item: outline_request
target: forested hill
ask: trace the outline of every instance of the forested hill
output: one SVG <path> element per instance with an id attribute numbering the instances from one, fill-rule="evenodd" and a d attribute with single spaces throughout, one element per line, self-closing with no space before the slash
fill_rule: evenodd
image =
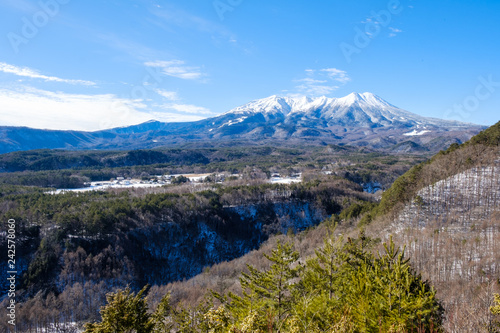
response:
<path id="1" fill-rule="evenodd" d="M 444 328 L 450 332 L 492 332 L 491 324 L 493 320 L 488 308 L 493 305 L 494 294 L 499 292 L 500 262 L 497 257 L 500 252 L 500 121 L 461 145 L 454 145 L 425 162 L 414 167 L 395 181 L 391 188 L 384 193 L 379 206 L 366 214 L 361 220 L 366 226 L 366 222 L 372 221 L 366 229 L 367 235 L 384 235 L 393 234 L 397 244 L 408 244 L 408 254 L 414 267 L 437 288 L 437 298 L 442 299 L 446 318 Z"/>
<path id="2" fill-rule="evenodd" d="M 413 199 L 416 195 L 417 191 L 425 187 L 451 176 L 472 168 L 485 165 L 491 165 L 498 161 L 500 157 L 499 151 L 500 139 L 500 121 L 461 145 L 457 144 L 453 144 L 446 150 L 440 152 L 427 161 L 413 167 L 406 173 L 396 180 L 389 190 L 386 191 L 383 195 L 377 214 L 386 214 L 392 211 L 398 211 L 397 207 L 401 208 L 401 206 Z"/>

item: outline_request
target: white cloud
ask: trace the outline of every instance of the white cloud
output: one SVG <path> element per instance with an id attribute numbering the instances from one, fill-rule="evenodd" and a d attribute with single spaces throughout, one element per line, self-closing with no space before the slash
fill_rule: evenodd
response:
<path id="1" fill-rule="evenodd" d="M 146 62 L 144 66 L 159 68 L 163 74 L 174 77 L 187 80 L 199 80 L 205 77 L 205 74 L 201 71 L 199 67 L 186 66 L 184 61 L 180 60 L 172 60 L 168 61 L 154 61 Z"/>
<path id="2" fill-rule="evenodd" d="M 201 120 L 206 118 L 205 116 L 191 115 L 179 115 L 178 113 L 162 112 L 164 111 L 160 112 L 153 112 L 150 114 L 154 117 L 153 118 L 159 121 L 166 122 L 179 122 L 196 121 Z"/>
<path id="3" fill-rule="evenodd" d="M 307 96 L 325 96 L 331 94 L 331 93 L 339 88 L 339 86 L 316 85 L 311 85 L 303 84 L 305 85 L 300 85 L 296 87 L 297 89 Z"/>
<path id="4" fill-rule="evenodd" d="M 173 110 L 182 113 L 196 114 L 201 116 L 202 115 L 214 115 L 210 110 L 206 108 L 188 104 L 166 104 L 162 106 L 162 108 L 168 110 Z"/>
<path id="5" fill-rule="evenodd" d="M 391 34 L 390 32 L 389 37 L 394 37 L 399 33 L 404 32 L 400 29 L 394 28 L 393 27 L 389 27 L 390 31 L 391 29 Z"/>
<path id="6" fill-rule="evenodd" d="M 86 85 L 88 86 L 95 85 L 95 83 L 91 81 L 79 80 L 64 79 L 52 76 L 49 76 L 41 74 L 35 70 L 25 67 L 19 67 L 12 65 L 6 63 L 0 62 L 0 72 L 12 74 L 23 77 L 26 77 L 36 79 L 41 79 L 47 81 L 59 82 L 77 85 Z"/>
<path id="7" fill-rule="evenodd" d="M 158 120 L 167 122 L 194 121 L 206 118 L 209 116 L 216 116 L 210 110 L 204 107 L 188 104 L 181 103 L 177 92 L 168 91 L 157 88 L 156 92 L 163 97 L 172 103 L 167 103 L 153 106 L 154 109 L 160 109 L 163 111 L 155 111 L 151 113 Z"/>
<path id="8" fill-rule="evenodd" d="M 324 69 L 319 70 L 324 73 L 332 80 L 344 84 L 350 81 L 350 79 L 345 71 L 334 68 L 328 68 Z"/>
<path id="9" fill-rule="evenodd" d="M 157 24 L 166 30 L 166 31 L 171 32 L 174 27 L 180 28 L 184 31 L 186 29 L 192 29 L 210 36 L 211 39 L 215 42 L 227 42 L 233 44 L 237 44 L 237 36 L 233 33 L 224 25 L 204 18 L 200 16 L 194 15 L 190 12 L 185 11 L 179 8 L 179 6 L 164 2 L 162 8 L 154 7 L 151 8 L 151 13 L 161 20 Z"/>
<path id="10" fill-rule="evenodd" d="M 16 90 L 8 89 L 0 89 L 0 125 L 9 126 L 24 126 L 36 128 L 67 130 L 78 130 L 89 131 L 136 124 L 152 119 L 152 115 L 145 112 L 137 111 L 147 107 L 141 101 L 122 99 L 110 94 L 93 95 L 71 94 L 41 90 L 28 87 L 24 87 Z"/>
<path id="11" fill-rule="evenodd" d="M 318 70 L 306 69 L 305 72 L 307 77 L 294 81 L 300 83 L 296 88 L 300 93 L 310 96 L 317 96 L 328 95 L 350 81 L 349 75 L 345 71 L 334 68 L 326 68 Z"/>
<path id="12" fill-rule="evenodd" d="M 168 100 L 172 101 L 176 101 L 180 99 L 179 98 L 177 92 L 168 91 L 160 89 L 157 89 L 156 92 L 160 95 Z"/>

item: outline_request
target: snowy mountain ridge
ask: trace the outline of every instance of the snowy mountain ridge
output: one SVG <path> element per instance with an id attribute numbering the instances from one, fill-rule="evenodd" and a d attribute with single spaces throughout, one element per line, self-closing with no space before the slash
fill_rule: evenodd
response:
<path id="1" fill-rule="evenodd" d="M 421 125 L 450 126 L 464 127 L 468 124 L 432 118 L 423 117 L 401 109 L 391 104 L 380 97 L 370 92 L 360 93 L 354 92 L 344 97 L 338 98 L 330 98 L 325 96 L 313 98 L 305 96 L 299 97 L 283 97 L 275 95 L 266 98 L 255 100 L 226 112 L 220 116 L 237 115 L 263 114 L 266 118 L 279 116 L 287 118 L 293 116 L 314 117 L 330 120 L 334 122 L 343 123 L 350 120 L 354 120 L 362 123 L 362 125 L 375 124 L 380 124 L 384 125 L 405 123 L 416 126 Z"/>
<path id="2" fill-rule="evenodd" d="M 306 112 L 312 109 L 328 107 L 349 107 L 356 103 L 378 108 L 395 108 L 395 107 L 374 94 L 367 92 L 361 94 L 354 92 L 344 97 L 338 98 L 331 98 L 324 96 L 314 98 L 305 96 L 297 97 L 282 97 L 277 95 L 273 95 L 269 97 L 252 101 L 227 112 L 224 114 L 239 112 L 253 111 L 254 112 L 272 112 L 273 110 L 280 111 L 286 114 L 296 112 Z"/>

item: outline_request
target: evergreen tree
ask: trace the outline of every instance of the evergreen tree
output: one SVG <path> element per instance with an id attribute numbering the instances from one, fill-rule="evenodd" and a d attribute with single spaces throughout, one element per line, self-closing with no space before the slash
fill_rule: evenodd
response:
<path id="1" fill-rule="evenodd" d="M 291 243 L 282 244 L 278 242 L 277 247 L 270 255 L 264 254 L 265 258 L 272 262 L 271 267 L 267 270 L 262 272 L 249 265 L 248 267 L 249 273 L 242 273 L 240 280 L 243 291 L 242 297 L 230 292 L 229 296 L 233 301 L 227 305 L 229 309 L 237 321 L 241 321 L 246 328 L 245 332 L 273 329 L 278 329 L 284 322 L 288 316 L 292 306 L 293 301 L 292 297 L 293 281 L 299 274 L 301 266 L 293 266 L 299 256 L 298 252 L 294 250 Z"/>
<path id="2" fill-rule="evenodd" d="M 150 320 L 151 315 L 146 311 L 148 310 L 146 301 L 143 295 L 147 287 L 145 287 L 135 295 L 128 286 L 125 290 L 120 290 L 115 293 L 111 293 L 107 295 L 107 304 L 101 308 L 101 313 L 102 321 L 99 323 L 86 324 L 85 333 L 151 333 L 155 324 Z"/>
<path id="3" fill-rule="evenodd" d="M 154 326 L 154 328 L 152 332 L 157 333 L 167 333 L 171 332 L 171 331 L 174 326 L 171 316 L 172 316 L 173 308 L 170 304 L 170 294 L 166 294 L 161 300 L 157 307 L 155 311 L 151 316 L 151 320 Z"/>
<path id="4" fill-rule="evenodd" d="M 341 268 L 345 260 L 345 256 L 343 250 L 343 238 L 331 236 L 324 239 L 324 247 L 315 250 L 316 257 L 312 258 L 307 261 L 306 267 L 303 278 L 297 286 L 295 290 L 297 302 L 294 313 L 302 330 L 313 330 L 312 326 L 314 326 L 319 330 L 325 331 L 331 324 L 331 319 L 341 312 L 342 304 L 339 303 L 344 293 L 339 282 L 343 275 Z M 311 325 L 314 321 L 315 325 Z"/>
<path id="5" fill-rule="evenodd" d="M 388 243 L 384 244 L 385 253 L 374 257 L 370 254 L 365 252 L 365 260 L 359 261 L 359 267 L 350 270 L 351 274 L 349 280 L 349 291 L 346 295 L 345 302 L 350 305 L 353 310 L 353 319 L 360 331 L 376 332 L 380 330 L 388 332 L 403 332 L 417 330 L 431 331 L 436 330 L 441 326 L 442 318 L 442 308 L 435 295 L 435 290 L 413 272 L 409 263 L 409 259 L 405 258 L 404 250 L 397 249 L 391 237 Z"/>
<path id="6" fill-rule="evenodd" d="M 417 275 L 412 270 L 403 250 L 396 247 L 392 239 L 384 246 L 386 252 L 375 257 L 369 250 L 373 241 L 362 234 L 359 239 L 350 239 L 344 244 L 342 238 L 329 237 L 325 239 L 323 248 L 316 251 L 316 257 L 309 260 L 302 280 L 295 290 L 301 293 L 303 300 L 306 294 L 311 298 L 307 304 L 301 304 L 295 312 L 301 320 L 303 330 L 306 330 L 305 323 L 315 322 L 317 328 L 323 331 L 334 331 L 342 321 L 344 329 L 366 332 L 404 332 L 414 330 L 431 331 L 440 327 L 442 318 L 442 309 L 435 297 L 435 291 Z"/>

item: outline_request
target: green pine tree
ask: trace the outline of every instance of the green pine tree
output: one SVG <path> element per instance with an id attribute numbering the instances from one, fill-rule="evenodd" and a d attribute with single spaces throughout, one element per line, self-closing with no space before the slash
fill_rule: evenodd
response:
<path id="1" fill-rule="evenodd" d="M 101 308 L 101 313 L 102 321 L 98 323 L 87 324 L 85 328 L 85 333 L 151 333 L 155 324 L 150 319 L 150 315 L 147 311 L 147 304 L 143 295 L 148 287 L 145 287 L 135 295 L 128 286 L 125 290 L 120 290 L 115 293 L 111 293 L 107 295 L 107 304 Z"/>
<path id="2" fill-rule="evenodd" d="M 170 294 L 166 294 L 161 300 L 157 307 L 155 311 L 151 316 L 151 320 L 154 326 L 153 333 L 169 333 L 173 329 L 174 325 L 172 318 L 172 314 L 174 310 L 170 304 Z"/>
<path id="3" fill-rule="evenodd" d="M 271 267 L 265 271 L 260 271 L 249 265 L 248 267 L 249 273 L 242 273 L 240 280 L 243 291 L 242 297 L 230 292 L 229 297 L 233 300 L 227 306 L 235 319 L 237 324 L 246 328 L 245 332 L 273 329 L 279 330 L 289 316 L 293 301 L 292 296 L 292 291 L 294 284 L 293 280 L 298 276 L 301 269 L 301 265 L 294 265 L 299 257 L 298 252 L 294 250 L 291 243 L 282 244 L 278 242 L 277 247 L 270 255 L 264 254 L 265 258 L 272 262 Z"/>

